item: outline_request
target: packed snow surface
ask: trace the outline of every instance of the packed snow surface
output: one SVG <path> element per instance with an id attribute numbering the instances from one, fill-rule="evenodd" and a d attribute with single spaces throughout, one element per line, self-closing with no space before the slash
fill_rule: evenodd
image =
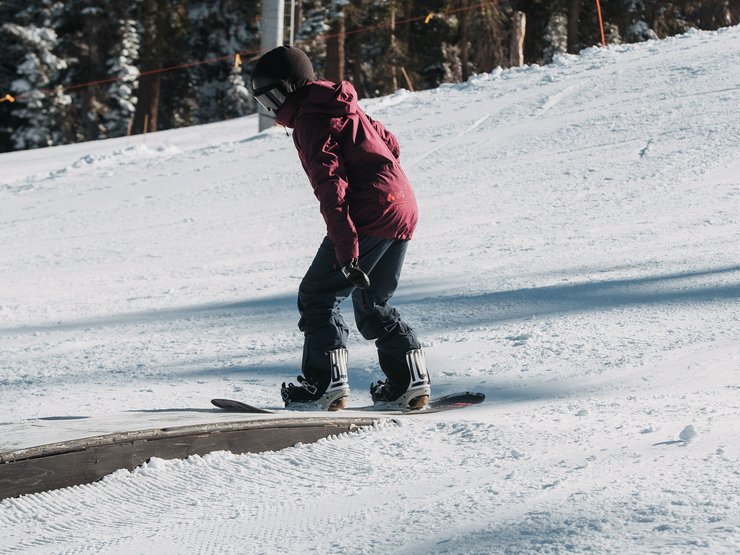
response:
<path id="1" fill-rule="evenodd" d="M 740 27 L 563 56 L 547 67 L 532 66 L 480 75 L 463 84 L 363 101 L 364 109 L 399 136 L 403 163 L 417 193 L 422 215 L 395 302 L 425 344 L 435 394 L 474 389 L 488 396 L 479 408 L 412 417 L 279 452 L 245 456 L 223 452 L 177 461 L 153 460 L 133 472 L 120 471 L 95 484 L 0 501 L 0 553 L 564 553 L 738 553 L 740 546 Z M 123 425 L 129 410 L 207 409 L 211 397 L 230 397 L 269 407 L 279 405 L 279 383 L 298 374 L 302 341 L 295 306 L 296 288 L 325 232 L 318 207 L 284 129 L 257 133 L 254 117 L 209 126 L 0 156 L 0 424 L 29 427 L 47 417 L 119 415 Z M 373 346 L 355 333 L 350 342 L 352 405 L 367 404 L 370 380 L 380 378 Z"/>

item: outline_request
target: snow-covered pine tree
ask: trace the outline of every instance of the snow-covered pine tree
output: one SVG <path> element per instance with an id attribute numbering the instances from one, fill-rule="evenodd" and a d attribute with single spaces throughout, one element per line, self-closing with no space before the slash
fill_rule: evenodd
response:
<path id="1" fill-rule="evenodd" d="M 498 67 L 507 67 L 509 58 L 508 53 L 508 46 L 510 42 L 510 22 L 514 6 L 495 2 L 482 5 L 471 2 L 469 16 L 469 25 L 467 31 L 470 40 L 469 63 L 473 71 L 482 72 L 489 72 Z M 527 38 L 529 38 L 529 31 L 532 21 L 529 10 L 516 7 L 527 14 Z M 525 56 L 525 61 L 532 57 Z"/>
<path id="2" fill-rule="evenodd" d="M 18 19 L 29 24 L 7 23 L 0 27 L 0 43 L 3 47 L 3 71 L 5 88 L 16 100 L 12 105 L 8 105 L 9 113 L 0 126 L 0 132 L 4 137 L 2 142 L 17 150 L 62 144 L 68 141 L 66 121 L 72 99 L 59 88 L 63 72 L 67 66 L 66 62 L 54 53 L 58 43 L 56 31 L 48 26 L 37 26 L 33 21 L 38 19 L 42 23 L 50 23 L 45 15 L 36 19 L 34 14 L 28 13 Z M 48 10 L 49 4 L 44 2 L 43 6 Z"/>
<path id="3" fill-rule="evenodd" d="M 458 83 L 462 81 L 462 64 L 459 45 L 445 43 L 443 42 L 441 46 L 441 52 L 443 57 L 444 77 L 444 82 L 449 83 Z"/>
<path id="4" fill-rule="evenodd" d="M 234 71 L 233 58 L 229 55 L 244 51 L 256 50 L 258 46 L 258 33 L 255 22 L 260 9 L 256 3 L 247 3 L 236 0 L 223 0 L 216 2 L 201 0 L 191 0 L 187 5 L 186 15 L 189 32 L 187 47 L 192 58 L 196 60 L 218 60 L 211 63 L 194 65 L 188 69 L 192 85 L 195 104 L 194 116 L 197 123 L 205 123 L 219 121 L 253 112 L 256 107 L 246 91 L 241 71 Z"/>
<path id="5" fill-rule="evenodd" d="M 247 87 L 242 74 L 242 67 L 241 63 L 234 63 L 229 77 L 224 106 L 224 114 L 226 118 L 240 117 L 255 112 L 256 108 L 255 102 Z"/>
<path id="6" fill-rule="evenodd" d="M 363 26 L 372 30 L 361 35 L 361 39 L 364 44 L 363 50 L 366 57 L 363 65 L 365 85 L 364 89 L 372 96 L 376 96 L 391 93 L 400 87 L 406 87 L 401 68 L 408 70 L 406 29 L 396 23 L 404 18 L 408 6 L 398 0 L 369 0 L 365 6 L 365 14 Z"/>
<path id="7" fill-rule="evenodd" d="M 13 127 L 12 123 L 14 106 L 11 100 L 12 94 L 9 98 L 5 95 L 10 95 L 10 87 L 17 74 L 17 62 L 16 58 L 19 54 L 13 51 L 16 45 L 15 39 L 11 34 L 4 31 L 0 23 L 0 51 L 4 52 L 0 60 L 0 98 L 4 99 L 0 104 L 0 152 L 11 151 L 15 148 L 11 139 Z M 0 22 L 12 22 L 16 11 L 6 2 L 0 2 Z"/>
<path id="8" fill-rule="evenodd" d="M 189 33 L 185 6 L 182 1 L 168 0 L 138 0 L 136 4 L 135 17 L 141 27 L 141 43 L 138 66 L 141 71 L 136 92 L 137 99 L 133 122 L 132 133 L 142 133 L 185 126 L 193 124 L 192 110 L 194 105 L 191 80 L 183 66 L 200 58 L 192 58 L 192 53 L 188 48 Z"/>
<path id="9" fill-rule="evenodd" d="M 550 63 L 556 55 L 567 52 L 568 42 L 568 18 L 566 13 L 562 12 L 553 12 L 550 17 L 547 24 L 546 31 L 544 39 L 546 44 L 543 54 L 545 63 Z"/>
<path id="10" fill-rule="evenodd" d="M 117 36 L 116 3 L 110 3 L 105 0 L 69 0 L 61 4 L 57 27 L 60 35 L 60 51 L 68 63 L 68 69 L 65 74 L 65 86 L 72 87 L 72 113 L 71 122 L 75 130 L 74 140 L 81 141 L 98 139 L 105 134 L 105 113 L 108 109 L 106 101 L 107 87 L 97 85 L 79 86 L 92 82 L 108 78 L 107 55 Z"/>
<path id="11" fill-rule="evenodd" d="M 619 26 L 621 33 L 627 42 L 641 42 L 657 38 L 656 33 L 652 30 L 648 21 L 650 17 L 648 13 L 645 0 L 620 0 L 618 7 L 617 17 L 613 22 Z"/>
<path id="12" fill-rule="evenodd" d="M 297 31 L 295 35 L 296 45 L 309 55 L 312 61 L 317 76 L 324 78 L 325 74 L 326 40 L 325 36 L 330 28 L 330 6 L 321 0 L 302 0 L 302 20 L 297 25 Z"/>
<path id="13" fill-rule="evenodd" d="M 413 23 L 411 28 L 407 34 L 398 33 L 398 40 L 405 44 L 406 59 L 405 64 L 413 74 L 418 74 L 417 88 L 422 89 L 434 88 L 448 80 L 452 82 L 461 79 L 462 62 L 459 58 L 459 47 L 454 47 L 459 27 L 459 16 L 455 15 L 451 16 L 443 15 L 448 6 L 448 0 L 436 0 L 425 5 L 425 10 L 429 10 L 427 18 Z M 461 68 L 459 72 L 452 70 L 457 67 Z"/>
<path id="14" fill-rule="evenodd" d="M 105 122 L 105 131 L 104 136 L 109 137 L 123 136 L 128 131 L 130 123 L 134 115 L 137 98 L 136 93 L 138 86 L 138 80 L 139 70 L 137 66 L 141 44 L 139 27 L 134 19 L 122 19 L 119 24 L 119 39 L 115 44 L 107 65 L 110 77 L 118 79 L 108 86 L 107 111 L 104 116 Z"/>

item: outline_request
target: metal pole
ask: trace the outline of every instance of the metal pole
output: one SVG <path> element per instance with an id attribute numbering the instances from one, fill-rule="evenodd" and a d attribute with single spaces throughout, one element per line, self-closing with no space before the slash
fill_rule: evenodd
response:
<path id="1" fill-rule="evenodd" d="M 291 0 L 290 17 L 290 40 L 289 44 L 292 46 L 294 45 L 295 29 L 295 0 Z"/>
<path id="2" fill-rule="evenodd" d="M 260 46 L 263 53 L 283 44 L 284 28 L 284 0 L 262 0 L 262 13 L 260 22 L 261 42 Z M 269 128 L 275 125 L 275 118 L 274 114 L 266 110 L 260 105 L 258 106 L 259 120 L 259 130 L 261 131 Z"/>

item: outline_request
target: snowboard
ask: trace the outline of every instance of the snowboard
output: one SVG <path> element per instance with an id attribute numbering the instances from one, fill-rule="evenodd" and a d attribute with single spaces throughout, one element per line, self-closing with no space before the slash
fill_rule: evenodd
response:
<path id="1" fill-rule="evenodd" d="M 424 408 L 417 410 L 405 410 L 374 405 L 355 407 L 346 407 L 343 411 L 359 411 L 395 415 L 412 415 L 427 414 L 463 408 L 482 403 L 485 399 L 485 394 L 477 392 L 459 392 L 431 399 Z M 305 410 L 285 408 L 273 409 L 266 409 L 244 403 L 240 401 L 228 399 L 212 399 L 211 403 L 215 406 L 229 412 L 235 412 L 257 414 L 267 414 L 290 413 L 297 414 L 311 412 L 320 412 L 316 410 Z M 320 411 L 323 413 L 328 411 Z"/>

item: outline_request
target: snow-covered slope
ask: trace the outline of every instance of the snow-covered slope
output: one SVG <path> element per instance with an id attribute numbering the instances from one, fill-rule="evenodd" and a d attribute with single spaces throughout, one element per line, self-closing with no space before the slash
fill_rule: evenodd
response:
<path id="1" fill-rule="evenodd" d="M 475 77 L 465 84 L 365 101 L 364 108 L 395 132 L 420 203 L 421 223 L 411 247 L 396 303 L 423 339 L 436 393 L 472 388 L 486 393 L 490 401 L 478 408 L 417 418 L 277 453 L 243 456 L 220 453 L 173 462 L 155 460 L 133 473 L 121 471 L 98 484 L 0 502 L 0 552 L 420 553 L 575 552 L 737 553 L 740 541 L 740 27 L 562 57 L 549 67 L 528 67 Z M 253 117 L 209 126 L 0 156 L 0 423 L 28 423 L 42 417 L 106 414 L 206 406 L 211 397 L 235 397 L 271 407 L 279 404 L 278 383 L 297 374 L 302 338 L 296 327 L 295 290 L 324 233 L 319 210 L 284 129 L 257 134 Z M 373 348 L 354 333 L 350 343 L 352 403 L 367 403 L 367 385 L 378 376 Z"/>

